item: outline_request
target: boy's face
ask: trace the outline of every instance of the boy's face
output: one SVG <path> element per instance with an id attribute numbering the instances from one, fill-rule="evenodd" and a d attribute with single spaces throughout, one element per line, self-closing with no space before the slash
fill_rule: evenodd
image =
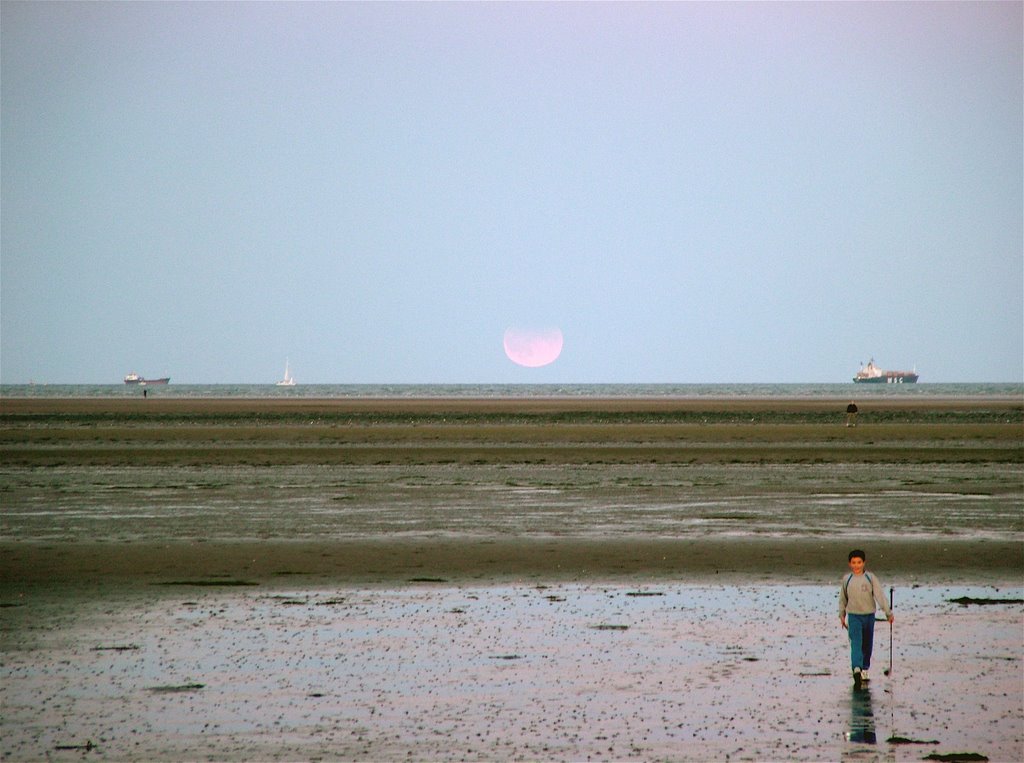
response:
<path id="1" fill-rule="evenodd" d="M 849 560 L 849 567 L 853 573 L 858 575 L 863 573 L 865 565 L 865 561 L 863 558 L 855 556 Z"/>

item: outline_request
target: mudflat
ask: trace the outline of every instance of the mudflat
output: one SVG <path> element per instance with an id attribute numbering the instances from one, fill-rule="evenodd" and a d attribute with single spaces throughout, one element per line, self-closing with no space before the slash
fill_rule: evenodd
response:
<path id="1" fill-rule="evenodd" d="M 845 427 L 845 399 L 421 399 L 138 399 L 0 399 L 0 474 L 5 495 L 0 582 L 174 576 L 184 574 L 269 578 L 292 575 L 341 580 L 394 582 L 417 576 L 461 580 L 707 575 L 812 580 L 833 572 L 848 546 L 871 544 L 874 560 L 903 575 L 931 580 L 978 576 L 1016 579 L 1024 568 L 1023 402 L 1012 398 L 874 399 L 861 403 L 857 427 Z"/>
<path id="2" fill-rule="evenodd" d="M 630 399 L 614 398 L 394 399 L 53 399 L 9 398 L 0 401 L 0 455 L 6 465 L 47 466 L 70 464 L 106 465 L 219 464 L 564 463 L 661 463 L 1022 462 L 1023 402 L 1015 399 L 878 399 L 862 404 L 857 427 L 844 427 L 844 401 L 823 399 Z"/>
<path id="3" fill-rule="evenodd" d="M 363 540 L 187 542 L 180 541 L 127 543 L 24 543 L 6 541 L 0 544 L 0 592 L 13 596 L 28 586 L 74 587 L 98 583 L 141 585 L 249 585 L 305 587 L 339 584 L 471 583 L 684 581 L 729 584 L 812 583 L 833 580 L 843 572 L 846 552 L 856 545 L 869 547 L 873 566 L 903 584 L 970 583 L 1011 584 L 1021 581 L 1024 565 L 1020 541 L 976 540 L 967 538 L 902 540 L 887 537 L 819 540 L 761 537 L 713 538 L 632 538 L 614 541 L 585 538 L 528 538 L 508 539 L 371 537 Z"/>
<path id="4" fill-rule="evenodd" d="M 895 640 L 879 625 L 870 683 L 858 690 L 850 684 L 847 641 L 835 615 L 837 586 L 647 583 L 635 584 L 454 585 L 419 581 L 398 586 L 104 586 L 74 595 L 36 590 L 4 604 L 1 748 L 5 760 L 361 760 L 807 760 L 920 760 L 926 755 L 972 754 L 993 761 L 1017 761 L 1024 746 L 1024 704 L 1020 684 L 1024 611 L 1020 589 L 967 586 L 897 587 Z M 1009 600 L 986 606 L 963 606 L 949 600 L 967 597 Z"/>
<path id="5" fill-rule="evenodd" d="M 969 752 L 993 760 L 1017 760 L 1024 749 L 1024 695 L 1020 694 L 1024 591 L 1024 405 L 1017 399 L 874 400 L 861 403 L 857 427 L 845 427 L 845 400 L 743 399 L 316 400 L 162 399 L 0 399 L 0 643 L 2 654 L 0 752 L 7 760 L 296 760 L 870 759 L 905 760 Z M 896 635 L 878 626 L 873 681 L 860 691 L 850 687 L 848 645 L 835 613 L 839 576 L 854 545 L 868 549 L 869 566 L 896 595 Z"/>

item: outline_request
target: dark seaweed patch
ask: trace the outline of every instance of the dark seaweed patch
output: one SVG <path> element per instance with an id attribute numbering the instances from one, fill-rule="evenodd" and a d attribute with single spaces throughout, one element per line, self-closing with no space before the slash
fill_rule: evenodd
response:
<path id="1" fill-rule="evenodd" d="M 204 688 L 206 684 L 198 683 L 188 683 L 177 685 L 167 685 L 148 687 L 148 691 L 155 693 L 180 693 L 200 690 Z"/>
<path id="2" fill-rule="evenodd" d="M 887 743 L 897 745 L 926 745 L 939 744 L 938 740 L 920 740 L 898 736 L 891 736 L 886 741 Z"/>
<path id="3" fill-rule="evenodd" d="M 54 749 L 63 751 L 74 750 L 82 750 L 88 752 L 94 749 L 98 749 L 98 745 L 94 744 L 91 740 L 87 740 L 86 744 L 82 745 L 56 745 Z"/>
<path id="4" fill-rule="evenodd" d="M 214 580 L 170 581 L 155 583 L 152 585 L 169 586 L 217 587 L 258 586 L 257 582 L 227 579 L 225 580 Z"/>

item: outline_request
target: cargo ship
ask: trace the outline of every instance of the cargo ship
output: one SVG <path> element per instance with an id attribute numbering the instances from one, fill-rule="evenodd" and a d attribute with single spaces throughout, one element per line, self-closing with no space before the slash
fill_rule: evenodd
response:
<path id="1" fill-rule="evenodd" d="M 916 383 L 920 376 L 914 371 L 907 371 L 903 370 L 891 371 L 882 369 L 875 365 L 873 358 L 859 370 L 853 379 L 855 383 L 899 384 L 904 383 Z"/>
<path id="2" fill-rule="evenodd" d="M 169 377 L 158 378 L 154 379 L 146 379 L 140 376 L 137 373 L 133 372 L 124 377 L 124 383 L 128 385 L 165 385 L 169 383 L 170 379 Z"/>

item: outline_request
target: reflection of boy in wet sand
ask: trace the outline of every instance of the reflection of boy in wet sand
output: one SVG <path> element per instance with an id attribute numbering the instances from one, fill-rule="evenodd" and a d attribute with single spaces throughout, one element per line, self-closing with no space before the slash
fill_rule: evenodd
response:
<path id="1" fill-rule="evenodd" d="M 869 744 L 877 744 L 877 738 L 870 689 L 854 687 L 851 696 L 851 708 L 850 729 L 846 736 L 848 741 Z"/>
<path id="2" fill-rule="evenodd" d="M 851 662 L 855 687 L 867 680 L 873 646 L 873 636 L 876 610 L 880 605 L 889 623 L 894 622 L 893 614 L 886 600 L 882 586 L 877 577 L 865 570 L 866 556 L 864 551 L 858 549 L 850 552 L 848 559 L 851 572 L 843 578 L 839 596 L 839 616 L 842 626 L 848 630 L 851 647 Z"/>

